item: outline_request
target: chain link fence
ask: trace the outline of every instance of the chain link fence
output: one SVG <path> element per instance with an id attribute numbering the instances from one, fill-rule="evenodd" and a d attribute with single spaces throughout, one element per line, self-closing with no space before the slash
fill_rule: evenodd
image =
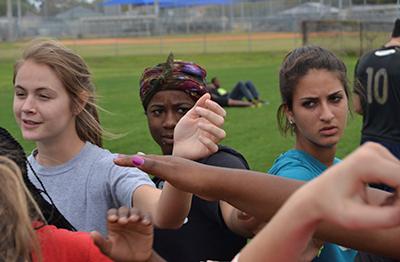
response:
<path id="1" fill-rule="evenodd" d="M 391 24 L 399 14 L 399 5 L 369 5 L 355 6 L 348 0 L 322 0 L 318 1 L 284 0 L 248 1 L 244 0 L 227 5 L 217 5 L 158 9 L 153 6 L 129 7 L 122 12 L 120 7 L 104 7 L 103 12 L 96 12 L 78 6 L 52 17 L 45 18 L 31 14 L 11 20 L 0 17 L 0 28 L 1 40 L 23 40 L 40 36 L 47 36 L 62 39 L 68 44 L 87 53 L 96 52 L 113 55 L 165 53 L 170 51 L 181 52 L 200 52 L 205 53 L 235 51 L 286 51 L 305 42 L 318 44 L 345 51 L 348 45 L 357 52 L 375 44 L 377 37 L 372 37 L 373 32 L 387 32 L 387 26 L 376 29 L 372 28 L 372 23 L 363 23 L 359 22 L 367 19 L 377 24 Z M 305 28 L 303 21 L 309 21 Z M 350 18 L 353 22 L 345 22 Z M 324 24 L 322 21 L 330 21 Z"/>

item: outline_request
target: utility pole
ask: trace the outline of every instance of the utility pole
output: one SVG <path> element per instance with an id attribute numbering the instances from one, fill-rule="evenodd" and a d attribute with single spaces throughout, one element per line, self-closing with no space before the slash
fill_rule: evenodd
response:
<path id="1" fill-rule="evenodd" d="M 7 0 L 7 13 L 8 27 L 8 31 L 7 40 L 10 41 L 12 40 L 13 36 L 13 23 L 12 6 L 12 2 L 11 0 Z"/>
<path id="2" fill-rule="evenodd" d="M 22 15 L 21 6 L 21 0 L 17 0 L 17 38 L 19 38 L 21 31 L 21 19 Z"/>

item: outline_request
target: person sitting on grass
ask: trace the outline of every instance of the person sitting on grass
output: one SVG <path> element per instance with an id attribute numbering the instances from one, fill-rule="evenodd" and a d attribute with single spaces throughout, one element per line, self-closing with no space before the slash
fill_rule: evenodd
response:
<path id="1" fill-rule="evenodd" d="M 217 77 L 213 77 L 210 83 L 206 86 L 211 95 L 212 100 L 216 102 L 223 107 L 257 107 L 267 102 L 259 98 L 259 93 L 256 88 L 252 81 L 247 81 L 244 83 L 240 80 L 230 92 L 221 87 L 219 79 Z M 242 100 L 244 97 L 247 101 Z"/>

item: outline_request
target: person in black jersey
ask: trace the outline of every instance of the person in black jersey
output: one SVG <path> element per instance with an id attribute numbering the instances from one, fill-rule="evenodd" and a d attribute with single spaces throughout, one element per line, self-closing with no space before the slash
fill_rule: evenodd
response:
<path id="1" fill-rule="evenodd" d="M 358 61 L 355 69 L 353 102 L 354 110 L 358 113 L 363 116 L 363 122 L 361 138 L 361 144 L 370 141 L 377 142 L 383 145 L 400 160 L 400 116 L 399 112 L 400 106 L 400 19 L 396 19 L 390 40 L 384 46 L 366 53 Z M 398 261 L 392 259 L 381 257 L 363 252 L 359 252 L 355 259 L 356 262 L 367 262 L 372 261 L 389 262 Z M 383 184 L 374 184 L 371 186 L 388 191 L 393 191 L 393 189 Z"/>
<path id="2" fill-rule="evenodd" d="M 355 70 L 355 74 L 353 103 L 355 111 L 363 116 L 363 122 L 361 140 L 361 144 L 370 141 L 378 142 L 387 148 L 393 154 L 400 159 L 400 56 L 400 19 L 396 19 L 391 38 L 384 46 L 364 54 L 357 63 Z"/>
<path id="3" fill-rule="evenodd" d="M 154 248 L 160 255 L 168 261 L 179 262 L 203 261 L 207 260 L 230 261 L 241 249 L 247 242 L 246 237 L 252 236 L 252 229 L 257 227 L 258 221 L 253 218 L 222 201 L 208 201 L 193 195 L 191 209 L 183 226 L 177 230 L 167 230 L 155 229 Z M 174 134 L 174 129 L 180 118 L 186 114 L 200 97 L 207 92 L 205 79 L 206 71 L 195 63 L 175 60 L 171 54 L 167 62 L 145 69 L 140 81 L 140 96 L 147 118 L 150 131 L 153 138 L 159 145 L 164 155 L 171 155 L 173 150 Z M 218 152 L 206 158 L 198 161 L 205 164 L 232 168 L 249 169 L 247 162 L 241 154 L 228 147 L 220 146 Z M 155 177 L 154 181 L 158 188 L 162 188 L 164 181 Z"/>

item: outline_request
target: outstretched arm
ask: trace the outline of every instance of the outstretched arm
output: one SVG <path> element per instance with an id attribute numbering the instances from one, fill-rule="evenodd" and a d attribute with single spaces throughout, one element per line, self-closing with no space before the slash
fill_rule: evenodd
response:
<path id="1" fill-rule="evenodd" d="M 270 219 L 292 193 L 301 186 L 303 182 L 272 176 L 257 172 L 222 168 L 208 166 L 178 158 L 163 156 L 133 156 L 145 160 L 139 168 L 154 175 L 161 177 L 180 189 L 213 199 L 223 199 L 237 208 L 266 221 Z M 369 229 L 349 230 L 335 224 L 323 222 L 319 225 L 316 232 L 316 238 L 335 243 L 355 249 L 379 254 L 390 257 L 400 258 L 400 251 L 397 244 L 400 240 L 400 227 L 389 229 Z M 363 160 L 365 166 L 373 165 L 380 170 L 379 174 L 386 171 L 386 163 L 378 160 L 386 159 L 390 153 L 381 146 L 370 143 L 362 147 L 364 151 L 370 152 L 368 160 Z M 378 204 L 389 195 L 381 190 L 367 189 L 368 200 Z M 122 165 L 131 165 L 131 158 L 119 158 L 116 163 Z M 391 161 L 398 165 L 398 160 Z M 399 166 L 395 172 L 399 173 Z M 190 172 L 190 176 L 185 175 Z"/>
<path id="2" fill-rule="evenodd" d="M 385 159 L 376 159 L 367 149 L 362 148 L 350 155 L 342 162 L 327 170 L 320 176 L 295 192 L 264 229 L 241 251 L 239 261 L 294 261 L 298 259 L 309 243 L 320 222 L 325 221 L 350 229 L 374 229 L 395 227 L 400 225 L 400 200 L 397 196 L 389 205 L 377 206 L 369 203 L 366 193 L 367 183 L 385 183 L 396 189 L 400 189 L 400 177 L 398 173 L 400 166 L 398 161 L 389 156 Z M 367 163 L 371 160 L 380 161 L 369 165 Z M 379 165 L 386 166 L 385 170 L 380 169 Z"/>

